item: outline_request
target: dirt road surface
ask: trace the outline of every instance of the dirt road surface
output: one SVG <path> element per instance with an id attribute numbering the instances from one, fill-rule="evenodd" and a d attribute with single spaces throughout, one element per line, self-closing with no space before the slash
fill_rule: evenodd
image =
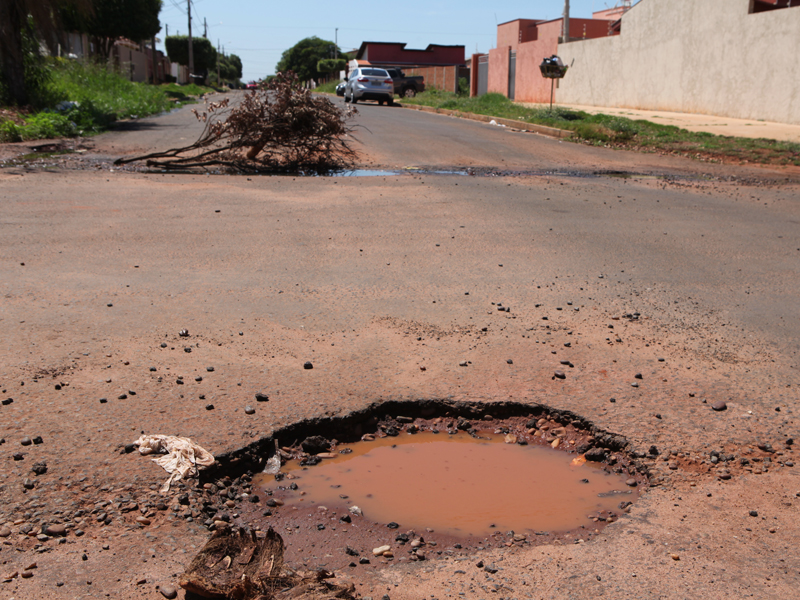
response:
<path id="1" fill-rule="evenodd" d="M 428 598 L 791 598 L 800 585 L 800 479 L 796 453 L 800 338 L 800 175 L 798 171 L 746 168 L 584 146 L 449 117 L 366 104 L 357 118 L 363 168 L 390 173 L 360 177 L 267 177 L 141 173 L 112 168 L 111 159 L 192 142 L 198 130 L 188 110 L 137 122 L 93 140 L 89 151 L 49 168 L 21 163 L 0 168 L 0 399 L 0 597 L 17 599 L 162 598 L 208 537 L 197 490 L 175 488 L 161 497 L 165 473 L 149 460 L 124 449 L 142 433 L 185 435 L 216 455 L 236 449 L 300 419 L 346 413 L 377 401 L 445 398 L 486 402 L 512 400 L 568 409 L 630 440 L 631 448 L 651 464 L 651 486 L 624 516 L 586 544 L 566 538 L 545 546 L 492 544 L 469 552 L 440 547 L 425 562 L 381 561 L 336 572 L 366 597 L 398 600 Z M 572 363 L 563 380 L 552 377 L 564 359 Z M 331 559 L 308 556 L 305 567 L 325 566 Z M 36 475 L 31 468 L 44 461 L 47 472 Z M 255 402 L 256 392 L 269 394 L 269 402 Z"/>

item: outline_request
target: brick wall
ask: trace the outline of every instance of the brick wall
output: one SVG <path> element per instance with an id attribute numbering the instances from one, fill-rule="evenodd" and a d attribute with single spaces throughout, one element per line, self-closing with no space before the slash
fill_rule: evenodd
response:
<path id="1" fill-rule="evenodd" d="M 423 76 L 426 89 L 436 89 L 453 92 L 457 92 L 458 88 L 458 82 L 459 66 L 447 66 L 445 67 L 407 67 L 402 69 L 407 76 Z"/>

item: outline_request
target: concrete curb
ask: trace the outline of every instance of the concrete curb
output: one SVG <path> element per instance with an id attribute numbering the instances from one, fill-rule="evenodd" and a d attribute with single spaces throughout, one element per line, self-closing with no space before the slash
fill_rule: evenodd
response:
<path id="1" fill-rule="evenodd" d="M 573 136 L 573 132 L 536 124 L 531 124 L 520 121 L 489 116 L 446 109 L 441 109 L 420 105 L 400 105 L 404 108 L 426 112 L 440 114 L 473 120 L 487 123 L 493 120 L 498 124 L 503 125 L 507 127 L 535 133 L 559 139 L 567 139 Z"/>

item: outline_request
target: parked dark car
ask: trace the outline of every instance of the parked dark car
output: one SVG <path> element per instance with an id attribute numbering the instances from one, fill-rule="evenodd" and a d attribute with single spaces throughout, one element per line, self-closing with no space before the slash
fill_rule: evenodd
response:
<path id="1" fill-rule="evenodd" d="M 402 97 L 413 97 L 417 94 L 423 92 L 425 88 L 424 77 L 420 76 L 406 76 L 404 72 L 398 68 L 384 67 L 389 74 L 393 81 L 394 89 L 394 93 Z"/>

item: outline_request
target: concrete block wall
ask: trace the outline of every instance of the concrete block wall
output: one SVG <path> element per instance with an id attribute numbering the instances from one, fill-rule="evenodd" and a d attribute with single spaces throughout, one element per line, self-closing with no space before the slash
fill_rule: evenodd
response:
<path id="1" fill-rule="evenodd" d="M 621 35 L 561 44 L 557 50 L 565 64 L 573 64 L 557 91 L 557 102 L 590 105 L 687 112 L 800 124 L 800 6 L 752 14 L 750 0 L 642 0 L 622 17 Z"/>

